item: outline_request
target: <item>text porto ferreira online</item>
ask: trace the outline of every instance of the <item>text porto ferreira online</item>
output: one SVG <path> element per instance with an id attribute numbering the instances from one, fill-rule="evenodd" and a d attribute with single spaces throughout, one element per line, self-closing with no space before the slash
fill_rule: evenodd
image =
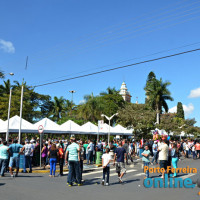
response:
<path id="1" fill-rule="evenodd" d="M 189 188 L 194 188 L 196 184 L 193 184 L 191 179 L 189 178 L 184 179 L 184 180 L 181 178 L 168 178 L 168 174 L 169 172 L 174 173 L 192 173 L 197 174 L 197 168 L 191 168 L 188 166 L 185 168 L 171 168 L 171 166 L 168 166 L 166 171 L 167 173 L 166 175 L 165 173 L 164 179 L 162 178 L 153 178 L 155 179 L 150 178 L 146 178 L 144 181 L 144 187 L 149 188 L 184 188 L 182 187 Z M 158 167 L 157 168 L 153 168 L 146 166 L 144 166 L 144 173 L 146 173 L 146 171 L 149 171 L 149 173 L 164 173 L 166 169 Z"/>

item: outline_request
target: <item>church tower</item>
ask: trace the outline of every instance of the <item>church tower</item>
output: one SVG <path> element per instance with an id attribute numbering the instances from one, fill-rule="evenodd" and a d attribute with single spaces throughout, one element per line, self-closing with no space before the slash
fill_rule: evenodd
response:
<path id="1" fill-rule="evenodd" d="M 120 93 L 119 94 L 123 97 L 124 101 L 129 102 L 130 104 L 131 100 L 132 95 L 131 97 L 130 93 L 127 88 L 125 82 L 123 82 L 120 89 Z"/>

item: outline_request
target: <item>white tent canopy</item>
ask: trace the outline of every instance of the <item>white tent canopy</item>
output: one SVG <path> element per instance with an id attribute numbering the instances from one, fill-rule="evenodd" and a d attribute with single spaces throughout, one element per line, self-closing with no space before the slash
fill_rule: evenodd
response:
<path id="1" fill-rule="evenodd" d="M 80 134 L 81 132 L 81 126 L 77 124 L 71 120 L 68 120 L 68 121 L 61 125 L 60 126 L 60 130 L 66 133 L 66 132 L 69 133 L 76 134 Z"/>
<path id="2" fill-rule="evenodd" d="M 15 116 L 11 118 L 10 117 L 9 124 L 9 132 L 15 132 L 13 133 L 18 132 L 19 132 L 20 118 L 20 117 L 16 115 L 17 116 Z M 22 118 L 22 122 L 21 131 L 23 133 L 32 133 L 34 130 L 33 124 L 23 119 Z M 7 122 L 8 124 L 7 120 L 1 124 L 2 126 L 0 128 L 0 133 L 8 132 L 7 131 Z"/>
<path id="3" fill-rule="evenodd" d="M 96 134 L 103 135 L 107 135 L 109 132 L 109 125 L 105 123 L 100 126 L 99 131 L 98 130 L 98 126 L 97 126 L 90 122 L 88 122 L 81 126 L 77 124 L 73 121 L 69 120 L 61 125 L 59 125 L 51 120 L 47 118 L 45 118 L 34 124 L 31 123 L 23 119 L 22 118 L 21 131 L 23 133 L 38 133 L 38 129 L 41 124 L 44 128 L 44 133 L 61 134 L 83 134 L 88 135 L 86 134 L 94 135 L 98 135 Z M 118 125 L 114 127 L 114 128 L 110 126 L 110 134 L 113 135 L 127 135 L 125 136 L 132 135 L 133 129 L 129 130 L 120 125 Z M 12 133 L 18 133 L 19 131 L 20 122 L 20 118 L 19 116 L 15 116 L 9 119 L 9 132 Z M 0 133 L 6 133 L 7 131 L 7 125 L 8 125 L 7 121 L 0 120 Z"/>
<path id="4" fill-rule="evenodd" d="M 98 126 L 97 126 L 90 122 L 88 122 L 84 124 L 80 127 L 82 132 L 83 132 L 84 135 L 84 133 L 87 134 L 87 133 L 94 134 L 98 134 Z"/>
<path id="5" fill-rule="evenodd" d="M 45 118 L 41 120 L 33 125 L 34 126 L 34 130 L 38 130 L 38 128 L 41 124 L 44 128 L 44 133 L 54 133 L 52 134 L 56 133 L 54 134 L 58 133 L 62 133 L 61 129 L 60 131 L 60 126 L 51 120 L 47 118 Z"/>

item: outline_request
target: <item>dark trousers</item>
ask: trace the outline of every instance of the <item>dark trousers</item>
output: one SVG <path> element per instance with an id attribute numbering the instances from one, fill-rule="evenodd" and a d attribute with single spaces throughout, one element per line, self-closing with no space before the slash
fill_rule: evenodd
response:
<path id="1" fill-rule="evenodd" d="M 186 151 L 186 158 L 188 158 L 188 155 L 189 151 L 187 149 Z"/>
<path id="2" fill-rule="evenodd" d="M 103 168 L 103 180 L 105 180 L 105 175 L 107 175 L 106 179 L 106 183 L 109 183 L 109 177 L 110 171 L 110 167 L 105 166 L 107 167 Z"/>
<path id="3" fill-rule="evenodd" d="M 63 175 L 63 168 L 64 162 L 64 158 L 60 158 L 59 162 L 60 170 L 60 175 Z"/>
<path id="4" fill-rule="evenodd" d="M 80 160 L 79 164 L 80 168 L 80 179 L 82 180 L 83 166 L 83 160 Z"/>
<path id="5" fill-rule="evenodd" d="M 30 170 L 31 172 L 32 170 L 32 157 L 30 156 L 25 156 L 25 172 L 26 170 L 26 165 Z"/>
<path id="6" fill-rule="evenodd" d="M 196 152 L 195 151 L 191 152 L 193 153 L 193 159 L 196 159 Z"/>
<path id="7" fill-rule="evenodd" d="M 73 178 L 75 175 L 77 182 L 78 180 L 78 184 L 81 184 L 80 173 L 80 169 L 79 162 L 77 161 L 69 161 L 69 170 L 68 179 L 68 183 L 71 184 L 73 183 Z M 74 175 L 72 174 L 75 173 Z"/>
<path id="8" fill-rule="evenodd" d="M 0 159 L 0 175 L 3 176 L 4 176 L 4 172 L 5 172 L 8 161 L 8 159 Z"/>
<path id="9" fill-rule="evenodd" d="M 93 162 L 93 151 L 88 151 L 88 163 L 86 164 L 89 164 L 89 160 L 91 165 Z"/>

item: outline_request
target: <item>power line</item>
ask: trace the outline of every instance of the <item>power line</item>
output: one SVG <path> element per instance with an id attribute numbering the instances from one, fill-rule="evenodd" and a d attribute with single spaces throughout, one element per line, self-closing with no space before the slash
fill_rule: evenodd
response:
<path id="1" fill-rule="evenodd" d="M 135 36 L 130 34 L 136 34 L 134 33 L 139 32 L 140 32 L 146 29 L 153 28 L 158 25 L 166 24 L 168 22 L 173 21 L 177 19 L 183 18 L 200 12 L 198 10 L 194 12 L 188 12 L 190 11 L 198 9 L 200 6 L 197 7 L 197 6 L 191 9 L 178 12 L 160 18 L 156 18 L 156 19 L 149 22 L 145 22 L 146 21 L 155 17 L 156 16 L 161 16 L 164 14 L 156 15 L 155 16 L 145 19 L 141 20 L 131 24 L 137 24 L 141 21 L 143 21 L 146 23 L 136 26 L 133 30 L 129 30 L 129 29 L 134 27 L 127 26 L 131 28 L 126 30 L 122 29 L 122 31 L 115 31 L 111 34 L 105 35 L 105 37 L 101 37 L 96 39 L 90 44 L 91 43 L 84 44 L 84 42 L 90 42 L 91 38 L 81 41 L 77 47 L 69 48 L 66 52 L 66 50 L 59 52 L 55 52 L 53 55 L 49 54 L 41 57 L 43 58 L 38 60 L 43 62 L 48 61 L 50 57 L 51 58 L 62 55 L 64 55 L 68 52 L 84 51 L 86 49 L 93 48 L 91 49 L 98 48 L 101 46 L 107 46 L 109 42 L 118 39 L 119 43 L 119 40 L 123 40 L 123 37 L 129 37 L 129 35 L 131 35 L 131 37 Z M 178 16 L 176 15 L 186 13 L 188 14 Z M 154 28 L 151 32 L 152 32 L 156 31 L 155 30 Z M 166 12 L 164 13 L 170 13 L 170 11 Z M 174 11 L 178 8 L 175 9 L 171 11 Z M 200 2 L 196 2 L 194 3 L 198 3 Z M 174 18 L 171 17 L 175 16 L 174 17 Z M 35 61 L 34 58 L 33 61 Z M 119 30 L 122 28 L 118 29 Z"/>
<path id="2" fill-rule="evenodd" d="M 143 61 L 136 63 L 131 64 L 122 66 L 109 69 L 96 72 L 92 73 L 79 76 L 73 77 L 66 79 L 61 80 L 47 83 L 33 86 L 34 88 L 48 85 L 62 82 L 72 80 L 81 78 L 90 76 L 98 74 L 107 72 L 116 70 L 129 67 L 132 66 L 134 66 L 147 63 L 156 61 L 169 58 L 172 57 L 173 57 L 189 53 L 195 52 L 200 50 L 200 48 L 196 49 L 195 49 L 187 51 L 181 52 L 174 54 L 169 55 L 161 57 L 148 60 Z"/>
<path id="3" fill-rule="evenodd" d="M 200 44 L 200 40 L 199 42 L 192 43 L 183 45 L 183 46 L 176 47 L 169 49 L 163 50 L 149 54 L 143 56 L 132 58 L 125 60 L 119 61 L 114 63 L 101 66 L 81 71 L 72 73 L 67 75 L 54 78 L 48 79 L 49 80 L 44 80 L 44 82 L 52 81 L 58 79 L 64 78 L 76 75 L 88 72 L 95 70 L 104 69 L 102 68 L 107 68 L 114 65 L 120 64 L 131 61 L 138 59 L 146 58 L 147 57 L 157 55 L 163 53 L 169 52 L 170 51 L 177 50 L 188 47 Z M 33 83 L 31 84 L 37 84 L 37 82 Z"/>

